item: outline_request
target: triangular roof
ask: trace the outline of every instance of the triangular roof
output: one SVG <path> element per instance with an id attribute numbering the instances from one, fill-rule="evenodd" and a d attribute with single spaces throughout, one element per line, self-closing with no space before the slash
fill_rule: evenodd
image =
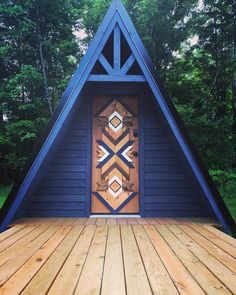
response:
<path id="1" fill-rule="evenodd" d="M 77 100 L 79 100 L 82 89 L 87 81 L 94 81 L 91 72 L 98 60 L 102 63 L 103 67 L 109 72 L 115 70 L 115 64 L 113 70 L 106 62 L 101 54 L 104 47 L 109 37 L 114 30 L 121 31 L 127 42 L 132 52 L 130 59 L 131 64 L 135 59 L 144 75 L 129 76 L 128 79 L 134 82 L 147 82 L 157 102 L 184 154 L 215 215 L 225 229 L 236 226 L 234 222 L 207 170 L 203 164 L 172 102 L 164 88 L 156 71 L 155 67 L 133 25 L 124 6 L 120 0 L 114 0 L 111 5 L 87 51 L 72 78 L 44 132 L 39 139 L 32 153 L 32 155 L 9 195 L 0 213 L 0 221 L 1 225 L 0 230 L 4 230 L 15 217 L 18 209 L 24 200 L 28 192 L 30 192 L 31 186 L 48 153 L 50 152 L 61 129 Z M 121 79 L 122 70 L 118 66 L 118 78 L 113 71 L 110 79 Z M 123 81 L 128 81 L 125 75 L 128 70 L 123 68 Z M 101 81 L 105 78 L 103 74 Z"/>

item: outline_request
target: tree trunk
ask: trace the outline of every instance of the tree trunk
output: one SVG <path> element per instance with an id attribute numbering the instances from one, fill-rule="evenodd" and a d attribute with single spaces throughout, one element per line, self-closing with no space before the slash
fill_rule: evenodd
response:
<path id="1" fill-rule="evenodd" d="M 37 32 L 37 36 L 39 51 L 41 67 L 43 77 L 43 81 L 44 87 L 45 97 L 48 103 L 49 109 L 51 116 L 53 113 L 53 111 L 52 100 L 49 94 L 48 87 L 48 83 L 47 76 L 44 59 L 43 53 L 42 42 L 42 38 L 39 19 L 39 15 L 38 2 L 36 5 L 36 18 Z"/>

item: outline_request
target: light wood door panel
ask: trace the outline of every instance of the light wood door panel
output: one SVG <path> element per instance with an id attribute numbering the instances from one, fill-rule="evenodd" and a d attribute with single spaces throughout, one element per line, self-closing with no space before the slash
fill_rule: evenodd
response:
<path id="1" fill-rule="evenodd" d="M 93 98 L 93 129 L 92 152 L 92 204 L 91 213 L 115 214 L 124 213 L 139 213 L 139 167 L 138 152 L 139 145 L 138 138 L 138 101 L 137 97 L 104 97 L 98 96 Z"/>

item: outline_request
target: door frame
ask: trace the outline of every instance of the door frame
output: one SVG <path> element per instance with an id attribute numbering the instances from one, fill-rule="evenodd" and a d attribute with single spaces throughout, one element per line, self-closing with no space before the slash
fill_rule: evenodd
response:
<path id="1" fill-rule="evenodd" d="M 88 117 L 87 127 L 88 131 L 87 138 L 88 147 L 87 145 L 87 169 L 86 176 L 87 174 L 86 195 L 86 217 L 100 214 L 91 214 L 92 198 L 92 140 L 93 132 L 92 128 L 93 120 L 92 112 L 93 108 L 93 96 L 105 95 L 109 96 L 118 95 L 130 95 L 137 96 L 138 101 L 139 113 L 138 124 L 139 122 L 139 166 L 138 170 L 139 174 L 139 215 L 144 217 L 144 155 L 144 151 L 143 112 L 143 102 L 145 89 L 143 85 L 137 84 L 118 83 L 103 83 L 101 86 L 101 83 L 90 83 L 92 84 L 86 93 L 86 100 L 89 100 L 88 106 L 87 119 Z M 130 214 L 124 213 L 119 213 L 115 215 L 133 215 L 131 212 Z"/>

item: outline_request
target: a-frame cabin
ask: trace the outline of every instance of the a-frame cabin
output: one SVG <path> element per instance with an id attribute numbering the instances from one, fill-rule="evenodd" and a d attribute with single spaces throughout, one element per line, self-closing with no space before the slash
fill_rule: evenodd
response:
<path id="1" fill-rule="evenodd" d="M 229 226 L 234 226 L 234 222 L 206 169 L 196 151 L 171 100 L 168 96 L 159 78 L 154 66 L 137 33 L 121 1 L 114 0 L 79 66 L 71 79 L 67 88 L 45 131 L 40 138 L 25 168 L 8 197 L 1 211 L 1 230 L 5 229 L 15 219 L 22 217 L 86 217 L 96 214 L 134 214 L 143 217 L 210 217 L 219 221 L 227 231 Z"/>

